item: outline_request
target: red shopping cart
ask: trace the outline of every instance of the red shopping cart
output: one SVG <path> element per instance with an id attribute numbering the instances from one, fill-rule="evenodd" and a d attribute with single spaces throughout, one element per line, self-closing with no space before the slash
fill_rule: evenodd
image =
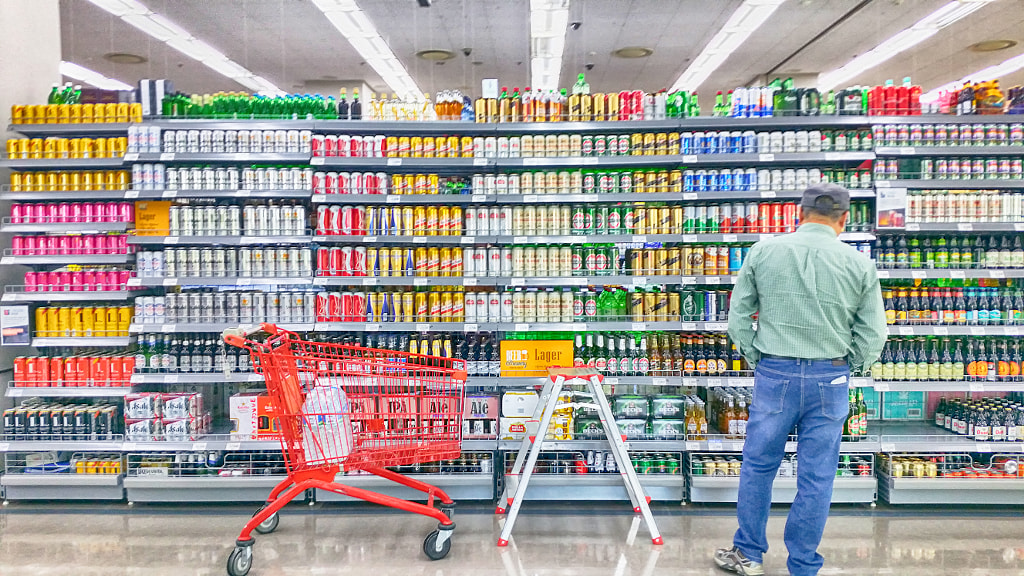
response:
<path id="1" fill-rule="evenodd" d="M 266 502 L 241 531 L 226 566 L 230 576 L 246 576 L 252 565 L 253 530 L 264 535 L 274 531 L 279 524 L 278 510 L 305 490 L 316 488 L 438 519 L 439 527 L 425 538 L 423 552 L 434 561 L 449 554 L 453 529 L 454 501 L 442 490 L 385 468 L 458 458 L 461 450 L 461 418 L 467 372 L 462 360 L 302 340 L 296 334 L 266 323 L 253 331 L 229 330 L 224 333 L 225 343 L 249 350 L 255 370 L 265 376 L 266 387 L 279 420 L 281 446 L 288 477 L 272 490 Z M 426 494 L 426 505 L 335 482 L 339 472 L 365 471 Z M 267 338 L 259 342 L 251 337 L 258 332 L 266 332 Z"/>

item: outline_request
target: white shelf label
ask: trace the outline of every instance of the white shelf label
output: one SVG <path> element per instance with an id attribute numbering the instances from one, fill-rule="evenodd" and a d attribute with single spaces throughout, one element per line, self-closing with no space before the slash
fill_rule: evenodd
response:
<path id="1" fill-rule="evenodd" d="M 724 234 L 723 237 L 723 242 L 734 242 L 738 241 L 738 236 L 735 234 Z"/>
<path id="2" fill-rule="evenodd" d="M 632 240 L 633 242 L 638 243 L 643 243 L 647 242 L 647 236 L 645 235 L 633 235 Z"/>
<path id="3" fill-rule="evenodd" d="M 700 451 L 700 443 L 695 441 L 685 441 L 685 449 L 690 452 Z"/>
<path id="4" fill-rule="evenodd" d="M 693 387 L 697 386 L 697 380 L 698 379 L 690 377 L 692 378 L 683 378 L 682 381 L 683 386 Z"/>
<path id="5" fill-rule="evenodd" d="M 891 182 L 889 181 L 884 180 L 880 180 L 875 182 L 875 187 L 878 188 L 890 188 L 891 186 Z"/>
<path id="6" fill-rule="evenodd" d="M 771 162 L 775 160 L 775 155 L 770 153 L 767 154 L 763 153 L 759 155 L 759 161 L 764 162 Z"/>
<path id="7" fill-rule="evenodd" d="M 431 324 L 429 323 L 417 323 L 416 326 L 416 331 L 422 332 L 431 330 Z"/>
<path id="8" fill-rule="evenodd" d="M 684 192 L 683 195 L 683 200 L 698 200 L 698 194 L 694 192 Z"/>
<path id="9" fill-rule="evenodd" d="M 684 322 L 681 325 L 681 330 L 686 331 L 694 331 L 698 328 L 697 327 L 696 323 L 692 323 Z"/>
<path id="10" fill-rule="evenodd" d="M 164 152 L 166 153 L 161 153 L 159 159 L 161 161 L 173 161 L 175 158 L 175 153 L 174 153 Z"/>
<path id="11" fill-rule="evenodd" d="M 723 440 L 708 440 L 708 451 L 723 451 Z"/>
<path id="12" fill-rule="evenodd" d="M 474 236 L 465 236 L 467 237 L 462 237 L 460 240 L 460 244 L 466 245 L 470 245 L 475 243 L 476 241 L 476 237 Z"/>
<path id="13" fill-rule="evenodd" d="M 139 194 L 139 192 L 135 190 L 130 190 L 125 192 L 124 197 L 126 199 L 134 199 L 138 198 Z"/>
<path id="14" fill-rule="evenodd" d="M 727 329 L 727 323 L 706 323 L 705 328 L 710 331 L 723 331 Z"/>
<path id="15" fill-rule="evenodd" d="M 970 331 L 971 335 L 976 336 L 980 336 L 985 335 L 985 329 L 982 327 L 970 327 Z"/>
<path id="16" fill-rule="evenodd" d="M 890 389 L 888 382 L 875 382 L 873 385 L 874 390 L 877 392 L 888 392 Z"/>
<path id="17" fill-rule="evenodd" d="M 723 382 L 721 378 L 708 378 L 706 382 L 707 382 L 707 386 L 712 387 L 722 386 Z"/>
<path id="18" fill-rule="evenodd" d="M 631 330 L 634 331 L 646 331 L 647 327 L 646 328 L 646 323 L 642 323 L 634 322 L 631 325 Z"/>
<path id="19" fill-rule="evenodd" d="M 169 333 L 176 332 L 177 328 L 175 324 L 163 324 L 160 331 L 164 333 Z"/>
<path id="20" fill-rule="evenodd" d="M 164 278 L 162 281 L 162 285 L 165 286 L 175 286 L 179 284 L 178 278 L 170 277 L 172 278 Z"/>
<path id="21" fill-rule="evenodd" d="M 385 204 L 397 204 L 401 203 L 401 196 L 397 195 L 388 195 L 385 199 Z"/>
<path id="22" fill-rule="evenodd" d="M 478 279 L 476 278 L 464 278 L 463 281 L 463 285 L 468 287 L 471 286 L 477 286 L 478 284 Z"/>
<path id="23" fill-rule="evenodd" d="M 711 285 L 719 285 L 721 282 L 721 278 L 720 278 L 716 276 L 705 277 L 705 283 Z"/>
<path id="24" fill-rule="evenodd" d="M 951 274 L 951 278 L 954 279 L 965 279 L 966 277 L 965 272 L 963 271 L 952 271 Z"/>
<path id="25" fill-rule="evenodd" d="M 517 277 L 515 278 L 511 278 L 510 282 L 511 286 L 525 286 L 525 278 L 521 278 Z"/>
<path id="26" fill-rule="evenodd" d="M 413 285 L 416 286 L 426 286 L 428 282 L 426 278 L 414 278 L 413 281 Z"/>
<path id="27" fill-rule="evenodd" d="M 824 155 L 824 159 L 827 161 L 837 161 L 842 159 L 842 154 L 835 152 L 826 152 Z"/>
<path id="28" fill-rule="evenodd" d="M 162 198 L 167 199 L 172 199 L 177 197 L 177 191 L 175 190 L 165 190 L 162 194 Z"/>
<path id="29" fill-rule="evenodd" d="M 479 326 L 475 323 L 469 323 L 463 325 L 463 332 L 469 333 L 470 332 L 475 332 L 479 331 Z"/>
<path id="30" fill-rule="evenodd" d="M 473 162 L 473 166 L 487 166 L 489 161 L 485 158 L 474 158 Z"/>
<path id="31" fill-rule="evenodd" d="M 877 273 L 877 277 L 880 279 L 886 279 L 890 278 L 890 272 L 887 270 L 878 270 Z"/>
<path id="32" fill-rule="evenodd" d="M 634 277 L 633 279 L 632 277 L 632 282 L 633 286 L 646 286 L 649 280 L 645 277 Z"/>
<path id="33" fill-rule="evenodd" d="M 226 450 L 231 451 L 238 450 L 242 447 L 240 442 L 230 442 L 226 444 Z"/>
<path id="34" fill-rule="evenodd" d="M 586 331 L 587 329 L 587 324 L 585 323 L 574 323 L 571 328 L 575 331 Z"/>
<path id="35" fill-rule="evenodd" d="M 996 279 L 1001 279 L 1005 278 L 1005 272 L 1000 270 L 991 270 L 990 273 L 990 277 Z"/>
<path id="36" fill-rule="evenodd" d="M 126 162 L 134 162 L 139 160 L 139 154 L 137 153 L 126 153 L 123 157 L 123 161 Z"/>
<path id="37" fill-rule="evenodd" d="M 908 223 L 905 228 L 908 232 L 909 231 L 915 232 L 920 231 L 920 225 L 917 223 Z"/>
<path id="38" fill-rule="evenodd" d="M 132 442 L 124 442 L 122 445 L 122 450 L 127 451 L 131 451 L 135 450 L 136 446 L 136 443 Z"/>
<path id="39" fill-rule="evenodd" d="M 163 382 L 167 384 L 173 384 L 178 383 L 179 379 L 179 375 L 165 375 L 163 379 Z"/>
<path id="40" fill-rule="evenodd" d="M 582 159 L 582 164 L 585 165 L 595 165 L 599 164 L 599 159 L 594 157 L 586 157 Z"/>
<path id="41" fill-rule="evenodd" d="M 7 442 L 0 442 L 0 452 L 7 452 L 9 449 L 9 443 Z"/>
<path id="42" fill-rule="evenodd" d="M 523 236 L 516 236 L 514 237 L 513 238 L 513 244 L 523 244 L 527 242 L 527 237 Z"/>
<path id="43" fill-rule="evenodd" d="M 240 189 L 235 192 L 235 196 L 240 198 L 244 198 L 252 196 L 251 195 L 251 190 L 244 189 Z"/>
<path id="44" fill-rule="evenodd" d="M 683 243 L 695 243 L 699 240 L 698 239 L 697 235 L 683 235 L 682 239 Z"/>
<path id="45" fill-rule="evenodd" d="M 175 236 L 167 236 L 164 241 L 164 244 L 171 245 L 178 244 L 179 240 L 179 237 Z"/>
<path id="46" fill-rule="evenodd" d="M 971 223 L 958 223 L 957 226 L 958 231 L 964 232 L 968 232 L 973 231 L 973 224 Z"/>
<path id="47" fill-rule="evenodd" d="M 945 336 L 949 335 L 949 331 L 947 327 L 935 327 L 934 330 L 934 334 L 938 336 Z"/>
<path id="48" fill-rule="evenodd" d="M 993 452 L 993 447 L 991 444 L 979 442 L 975 444 L 975 452 Z"/>
<path id="49" fill-rule="evenodd" d="M 314 157 L 310 159 L 310 164 L 314 166 L 321 166 L 325 164 L 325 158 L 321 157 Z"/>
<path id="50" fill-rule="evenodd" d="M 681 279 L 681 283 L 684 285 L 695 285 L 697 281 L 697 278 L 692 276 L 683 276 Z"/>
<path id="51" fill-rule="evenodd" d="M 207 446 L 207 442 L 194 442 L 192 445 L 192 450 L 196 450 L 197 451 L 202 450 L 206 450 Z"/>
<path id="52" fill-rule="evenodd" d="M 471 197 L 471 201 L 474 202 L 484 202 L 487 200 L 487 196 L 484 194 L 473 194 Z"/>
<path id="53" fill-rule="evenodd" d="M 417 236 L 413 237 L 413 243 L 416 244 L 426 244 L 427 242 L 427 237 L 421 236 Z"/>
<path id="54" fill-rule="evenodd" d="M 526 203 L 537 203 L 538 201 L 538 196 L 534 195 L 530 194 L 532 195 L 525 195 L 523 198 L 523 202 Z"/>
<path id="55" fill-rule="evenodd" d="M 970 392 L 985 392 L 985 387 L 983 382 L 977 382 L 973 381 L 968 383 L 968 387 Z"/>
<path id="56" fill-rule="evenodd" d="M 911 273 L 911 277 L 915 279 L 926 279 L 928 274 L 924 271 L 912 271 Z"/>
<path id="57" fill-rule="evenodd" d="M 618 377 L 607 377 L 603 379 L 603 384 L 612 385 L 618 385 L 620 381 Z"/>
<path id="58" fill-rule="evenodd" d="M 652 385 L 657 386 L 662 386 L 667 385 L 667 378 L 663 377 L 656 377 L 652 378 Z"/>
<path id="59" fill-rule="evenodd" d="M 729 386 L 733 386 L 740 387 L 749 386 L 753 384 L 753 378 L 727 378 L 726 381 Z"/>
<path id="60" fill-rule="evenodd" d="M 390 167 L 401 166 L 402 164 L 402 159 L 400 158 L 388 158 L 386 162 L 386 165 Z"/>
<path id="61" fill-rule="evenodd" d="M 1024 223 L 1015 223 L 1014 226 L 1014 230 L 1017 231 L 1024 231 Z"/>
<path id="62" fill-rule="evenodd" d="M 761 191 L 760 193 L 760 197 L 763 198 L 776 198 L 777 196 L 776 192 L 774 191 Z"/>
<path id="63" fill-rule="evenodd" d="M 683 155 L 682 160 L 682 162 L 687 163 L 693 163 L 698 162 L 698 156 L 696 155 Z"/>
<path id="64" fill-rule="evenodd" d="M 907 336 L 915 334 L 914 333 L 914 329 L 911 327 L 899 327 L 898 330 L 899 335 Z"/>
<path id="65" fill-rule="evenodd" d="M 136 277 L 131 277 L 133 278 L 129 278 L 127 282 L 127 286 L 133 287 L 137 286 L 141 286 L 141 279 Z"/>
<path id="66" fill-rule="evenodd" d="M 881 452 L 888 453 L 895 452 L 895 443 L 887 442 L 882 442 L 880 448 Z"/>
<path id="67" fill-rule="evenodd" d="M 368 323 L 370 324 L 366 324 L 364 330 L 367 332 L 379 332 L 381 327 L 379 323 Z"/>
<path id="68" fill-rule="evenodd" d="M 376 286 L 377 284 L 377 278 L 369 277 L 365 277 L 367 278 L 362 278 L 362 285 L 365 286 Z"/>
<path id="69" fill-rule="evenodd" d="M 900 156 L 901 155 L 915 155 L 917 150 L 913 147 L 900 147 L 898 148 Z"/>
<path id="70" fill-rule="evenodd" d="M 517 323 L 515 324 L 514 325 L 514 331 L 518 332 L 523 331 L 528 331 L 529 329 L 529 324 L 525 323 Z"/>

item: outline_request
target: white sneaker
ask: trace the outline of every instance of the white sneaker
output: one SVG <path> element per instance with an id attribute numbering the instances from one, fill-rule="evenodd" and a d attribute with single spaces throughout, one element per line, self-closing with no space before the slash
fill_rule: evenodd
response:
<path id="1" fill-rule="evenodd" d="M 735 546 L 730 549 L 718 549 L 715 553 L 713 559 L 717 566 L 723 570 L 744 576 L 763 576 L 765 573 L 761 563 L 750 560 Z"/>

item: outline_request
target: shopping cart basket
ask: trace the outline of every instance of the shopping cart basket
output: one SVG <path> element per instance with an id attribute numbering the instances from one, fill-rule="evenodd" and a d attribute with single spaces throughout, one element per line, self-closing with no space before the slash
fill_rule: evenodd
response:
<path id="1" fill-rule="evenodd" d="M 450 551 L 454 503 L 444 490 L 394 472 L 385 467 L 459 458 L 461 450 L 461 421 L 466 372 L 463 360 L 301 340 L 296 334 L 266 323 L 254 331 L 229 330 L 224 333 L 225 343 L 249 350 L 255 371 L 264 375 L 267 390 L 279 421 L 281 446 L 288 477 L 272 490 L 266 502 L 243 528 L 226 565 L 230 576 L 246 576 L 252 565 L 253 530 L 265 535 L 278 527 L 278 510 L 305 490 L 316 488 L 438 519 L 438 529 L 427 535 L 422 549 L 431 560 L 442 559 Z M 340 472 L 364 471 L 426 493 L 427 504 L 407 501 L 334 481 Z M 268 335 L 262 342 L 252 338 L 259 331 Z"/>

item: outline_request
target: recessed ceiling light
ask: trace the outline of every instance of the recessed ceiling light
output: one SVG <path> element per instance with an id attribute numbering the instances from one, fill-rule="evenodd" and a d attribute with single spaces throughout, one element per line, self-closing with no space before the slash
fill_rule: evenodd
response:
<path id="1" fill-rule="evenodd" d="M 653 54 L 653 50 L 648 48 L 634 46 L 632 47 L 626 47 L 618 49 L 612 52 L 612 55 L 619 58 L 632 59 L 648 57 Z"/>
<path id="2" fill-rule="evenodd" d="M 107 53 L 102 57 L 107 61 L 119 64 L 141 64 L 147 62 L 147 58 L 139 55 L 128 53 L 118 53 Z"/>
<path id="3" fill-rule="evenodd" d="M 416 56 L 422 59 L 432 61 L 440 61 L 452 59 L 454 57 L 454 53 L 448 50 L 432 49 L 427 50 L 423 50 L 416 53 Z"/>
<path id="4" fill-rule="evenodd" d="M 989 40 L 976 43 L 970 46 L 969 50 L 976 52 L 991 52 L 1003 50 L 1016 46 L 1018 43 L 1017 41 L 1001 39 L 1003 40 Z"/>

